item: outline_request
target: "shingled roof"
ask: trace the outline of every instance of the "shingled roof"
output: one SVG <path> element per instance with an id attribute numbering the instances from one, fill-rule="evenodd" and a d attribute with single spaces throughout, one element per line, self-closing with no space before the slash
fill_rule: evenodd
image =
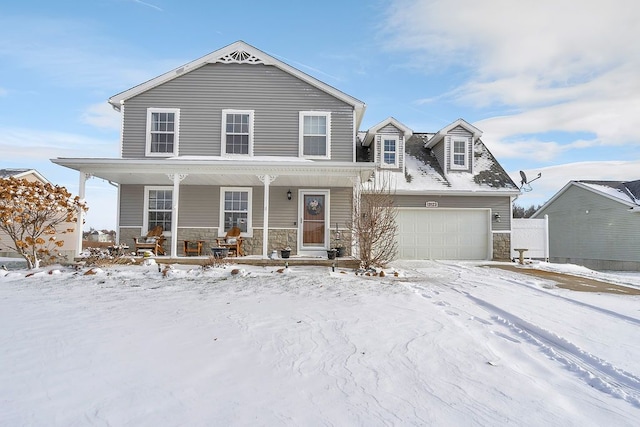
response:
<path id="1" fill-rule="evenodd" d="M 406 190 L 430 190 L 445 189 L 464 191 L 481 191 L 508 190 L 519 191 L 517 186 L 480 139 L 476 140 L 474 146 L 474 174 L 460 173 L 445 174 L 437 160 L 431 148 L 425 148 L 426 142 L 434 134 L 426 133 L 414 133 L 411 138 L 406 141 L 405 148 L 405 175 L 407 184 L 401 186 Z"/>

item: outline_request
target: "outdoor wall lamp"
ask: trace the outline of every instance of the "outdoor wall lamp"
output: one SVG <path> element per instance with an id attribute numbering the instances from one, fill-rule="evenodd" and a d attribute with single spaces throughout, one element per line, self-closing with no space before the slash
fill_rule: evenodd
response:
<path id="1" fill-rule="evenodd" d="M 501 217 L 499 213 L 495 213 L 494 216 L 495 221 L 497 222 L 501 222 Z"/>
<path id="2" fill-rule="evenodd" d="M 290 200 L 292 199 L 292 193 L 290 189 L 289 189 L 287 193 L 287 199 Z"/>

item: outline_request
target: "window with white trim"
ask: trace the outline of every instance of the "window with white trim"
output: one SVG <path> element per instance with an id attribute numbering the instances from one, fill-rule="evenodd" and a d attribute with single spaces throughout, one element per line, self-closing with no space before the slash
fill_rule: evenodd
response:
<path id="1" fill-rule="evenodd" d="M 222 111 L 222 146 L 221 150 L 223 155 L 253 155 L 253 125 L 254 111 L 250 110 L 236 110 L 226 109 Z"/>
<path id="2" fill-rule="evenodd" d="M 301 111 L 299 117 L 299 156 L 310 158 L 330 158 L 331 112 Z"/>
<path id="3" fill-rule="evenodd" d="M 145 187 L 145 202 L 144 220 L 148 231 L 158 226 L 162 226 L 163 230 L 167 232 L 171 232 L 172 218 L 173 191 L 171 187 Z"/>
<path id="4" fill-rule="evenodd" d="M 381 142 L 382 166 L 391 167 L 398 167 L 398 152 L 399 140 L 398 136 L 390 135 L 381 135 Z"/>
<path id="5" fill-rule="evenodd" d="M 241 187 L 223 187 L 220 191 L 220 220 L 219 235 L 223 235 L 236 225 L 241 230 L 243 235 L 252 235 L 252 189 Z"/>
<path id="6" fill-rule="evenodd" d="M 175 108 L 147 108 L 146 156 L 172 156 L 177 155 L 178 151 L 180 110 Z"/>
<path id="7" fill-rule="evenodd" d="M 468 155 L 468 143 L 466 139 L 453 139 L 451 142 L 451 165 L 452 169 L 467 169 L 468 167 L 467 163 Z"/>

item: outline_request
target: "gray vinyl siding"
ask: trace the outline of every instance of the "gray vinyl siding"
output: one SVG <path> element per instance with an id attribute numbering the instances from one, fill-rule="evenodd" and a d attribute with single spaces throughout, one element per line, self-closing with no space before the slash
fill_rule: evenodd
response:
<path id="1" fill-rule="evenodd" d="M 549 247 L 551 260 L 561 260 L 592 266 L 592 268 L 620 268 L 618 267 L 607 267 L 607 263 L 599 263 L 595 261 L 608 261 L 635 262 L 636 268 L 640 265 L 640 250 L 638 246 L 640 239 L 640 215 L 629 213 L 627 206 L 623 204 L 576 186 L 571 186 L 554 201 L 535 215 L 539 218 L 549 215 Z"/>
<path id="2" fill-rule="evenodd" d="M 446 149 L 446 156 L 444 166 L 445 170 L 449 173 L 462 172 L 472 172 L 473 166 L 473 157 L 472 134 L 462 126 L 458 126 L 447 133 L 449 134 L 445 137 Z M 453 138 L 457 139 L 460 137 L 466 139 L 467 143 L 467 162 L 468 168 L 464 169 L 452 169 L 451 166 L 453 146 L 452 142 Z"/>
<path id="3" fill-rule="evenodd" d="M 446 162 L 445 159 L 445 144 L 443 143 L 439 143 L 431 149 L 436 158 L 439 164 L 444 169 L 442 170 L 446 170 L 445 167 Z"/>
<path id="4" fill-rule="evenodd" d="M 120 185 L 120 226 L 127 227 L 137 226 L 142 227 L 143 223 L 144 195 L 144 185 Z"/>
<path id="5" fill-rule="evenodd" d="M 330 191 L 330 228 L 335 229 L 337 223 L 340 230 L 344 228 L 352 221 L 352 212 L 353 194 L 351 188 L 331 188 Z"/>
<path id="6" fill-rule="evenodd" d="M 207 186 L 181 186 L 179 195 L 180 203 L 180 207 L 178 215 L 178 227 L 219 227 L 219 187 Z"/>
<path id="7" fill-rule="evenodd" d="M 272 66 L 241 64 L 208 64 L 126 101 L 124 113 L 122 158 L 141 158 L 145 156 L 147 108 L 180 108 L 179 156 L 219 156 L 221 152 L 222 109 L 254 110 L 254 156 L 299 156 L 299 111 L 331 111 L 331 160 L 353 162 L 354 126 L 354 111 L 352 106 Z"/>
<path id="8" fill-rule="evenodd" d="M 396 195 L 395 202 L 397 207 L 416 207 L 428 209 L 448 208 L 467 209 L 482 208 L 487 209 L 491 209 L 491 217 L 492 231 L 511 231 L 511 206 L 510 197 L 506 196 L 498 196 L 494 197 L 488 196 L 450 196 L 428 195 Z M 431 201 L 437 202 L 439 207 L 433 208 L 426 208 L 426 203 Z M 494 220 L 494 216 L 497 212 L 500 216 L 502 221 L 498 222 Z"/>
<path id="9" fill-rule="evenodd" d="M 382 135 L 393 135 L 399 137 L 397 150 L 398 160 L 398 168 L 391 168 L 385 167 L 385 169 L 399 170 L 403 170 L 404 166 L 404 154 L 405 148 L 404 142 L 405 138 L 404 133 L 394 126 L 389 124 L 378 131 L 375 138 L 375 150 L 376 160 L 381 166 L 383 163 L 383 152 Z"/>

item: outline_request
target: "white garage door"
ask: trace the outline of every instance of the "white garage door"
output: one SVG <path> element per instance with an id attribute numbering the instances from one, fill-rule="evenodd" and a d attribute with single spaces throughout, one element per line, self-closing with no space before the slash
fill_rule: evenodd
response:
<path id="1" fill-rule="evenodd" d="M 488 259 L 489 245 L 489 214 L 487 210 L 435 209 L 399 209 L 397 218 L 398 230 L 398 259 L 431 259 L 454 260 L 481 260 Z"/>

